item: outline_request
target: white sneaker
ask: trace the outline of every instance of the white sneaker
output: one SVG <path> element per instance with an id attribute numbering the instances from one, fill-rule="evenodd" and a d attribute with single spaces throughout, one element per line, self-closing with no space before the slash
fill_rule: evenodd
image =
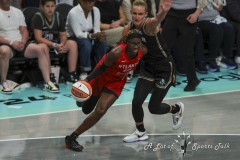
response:
<path id="1" fill-rule="evenodd" d="M 132 80 L 133 76 L 133 72 L 130 72 L 127 77 L 127 81 L 125 82 L 130 83 Z"/>
<path id="2" fill-rule="evenodd" d="M 148 139 L 148 135 L 147 134 L 145 130 L 145 132 L 141 132 L 136 129 L 136 130 L 133 134 L 126 136 L 123 140 L 123 141 L 128 143 L 133 142 L 147 140 Z"/>
<path id="3" fill-rule="evenodd" d="M 83 80 L 88 76 L 87 73 L 82 73 L 79 75 L 79 79 L 82 80 Z"/>
<path id="4" fill-rule="evenodd" d="M 235 56 L 235 62 L 236 62 L 239 67 L 240 65 L 240 56 Z"/>
<path id="5" fill-rule="evenodd" d="M 172 128 L 175 130 L 180 128 L 181 127 L 183 123 L 183 118 L 184 106 L 185 105 L 181 102 L 176 103 L 178 104 L 180 108 L 179 112 L 178 112 L 174 114 L 172 114 L 173 120 L 173 124 Z"/>
<path id="6" fill-rule="evenodd" d="M 59 93 L 59 88 L 58 88 L 50 81 L 46 84 L 44 84 L 43 90 L 46 91 L 48 91 L 54 93 Z"/>
<path id="7" fill-rule="evenodd" d="M 0 91 L 4 94 L 12 94 L 12 88 L 11 90 L 8 86 L 8 83 L 6 82 L 2 82 L 4 83 L 0 84 Z"/>

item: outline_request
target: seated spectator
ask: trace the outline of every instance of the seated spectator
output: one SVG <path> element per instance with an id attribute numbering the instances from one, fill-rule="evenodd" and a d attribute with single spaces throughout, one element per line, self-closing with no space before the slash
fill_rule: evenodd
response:
<path id="1" fill-rule="evenodd" d="M 76 71 L 77 62 L 78 56 L 78 52 L 77 43 L 73 40 L 68 40 L 67 37 L 65 29 L 65 23 L 62 16 L 58 12 L 54 11 L 55 9 L 55 0 L 42 0 L 42 12 L 40 12 L 36 13 L 32 20 L 32 27 L 34 35 L 34 37 L 37 43 L 42 45 L 47 53 L 49 53 L 50 49 L 58 54 L 67 53 L 68 53 L 68 58 L 67 56 L 68 64 L 68 72 L 69 74 L 66 80 L 67 85 L 71 85 L 79 80 Z"/>
<path id="2" fill-rule="evenodd" d="M 23 9 L 27 7 L 34 7 L 41 8 L 41 0 L 19 0 L 21 8 Z"/>
<path id="3" fill-rule="evenodd" d="M 91 55 L 93 51 L 97 63 L 107 51 L 106 36 L 104 32 L 100 31 L 100 13 L 98 8 L 94 6 L 95 1 L 93 0 L 80 0 L 78 5 L 72 8 L 69 13 L 67 17 L 66 27 L 67 35 L 69 39 L 76 40 L 78 45 L 78 53 L 79 59 L 81 66 L 81 70 L 80 79 L 85 79 L 87 75 L 87 73 L 91 71 L 92 70 L 91 61 Z"/>
<path id="4" fill-rule="evenodd" d="M 201 29 L 204 39 L 208 39 L 209 56 L 208 65 L 209 67 L 209 71 L 219 71 L 219 66 L 224 67 L 230 69 L 234 69 L 237 67 L 233 60 L 231 59 L 233 50 L 234 42 L 234 30 L 233 26 L 229 23 L 228 23 L 224 17 L 221 17 L 219 11 L 224 7 L 220 4 L 218 8 L 211 3 L 212 2 L 207 2 L 207 6 L 199 16 L 198 27 Z M 223 56 L 219 56 L 220 52 L 221 49 Z"/>
<path id="5" fill-rule="evenodd" d="M 99 9 L 100 13 L 100 29 L 106 33 L 107 43 L 107 44 L 110 48 L 114 47 L 119 40 L 120 40 L 123 27 L 126 23 L 126 18 L 122 8 L 119 2 L 114 0 L 97 0 L 95 3 L 95 7 L 96 7 Z"/>
<path id="6" fill-rule="evenodd" d="M 7 78 L 7 74 L 9 65 L 9 60 L 15 56 L 23 56 L 27 58 L 38 58 L 38 64 L 40 69 L 42 73 L 43 78 L 46 84 L 44 85 L 43 90 L 54 92 L 59 92 L 59 90 L 50 80 L 50 73 L 51 67 L 49 57 L 49 55 L 44 49 L 41 45 L 34 44 L 28 42 L 28 31 L 26 25 L 24 16 L 21 10 L 11 6 L 10 1 L 2 0 L 0 4 L 0 18 L 2 22 L 9 22 L 7 23 L 0 23 L 0 66 L 1 80 L 0 84 L 1 88 L 1 92 L 7 94 L 12 94 L 12 89 L 8 87 L 6 76 Z"/>
<path id="7" fill-rule="evenodd" d="M 235 32 L 236 42 L 237 50 L 235 58 L 235 62 L 239 65 L 240 65 L 240 1 L 238 0 L 227 0 L 227 5 L 223 8 L 222 15 L 224 17 L 228 20 L 228 22 L 232 24 L 234 26 Z"/>
<path id="8" fill-rule="evenodd" d="M 132 5 L 134 1 L 135 0 L 123 0 L 122 5 L 123 10 L 126 17 L 126 22 L 128 23 L 132 21 L 131 11 Z M 147 4 L 148 12 L 148 17 L 152 17 L 156 15 L 156 7 L 155 0 L 145 0 Z"/>

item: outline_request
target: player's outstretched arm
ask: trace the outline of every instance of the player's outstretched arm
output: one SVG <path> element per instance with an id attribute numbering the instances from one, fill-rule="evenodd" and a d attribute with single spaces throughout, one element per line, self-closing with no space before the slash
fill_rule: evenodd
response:
<path id="1" fill-rule="evenodd" d="M 170 9 L 172 5 L 172 0 L 161 0 L 159 4 L 159 10 L 155 17 L 151 18 L 150 19 L 147 23 L 147 30 L 150 34 L 151 32 L 156 30 L 156 27 L 160 26 L 159 25 L 164 19 Z"/>

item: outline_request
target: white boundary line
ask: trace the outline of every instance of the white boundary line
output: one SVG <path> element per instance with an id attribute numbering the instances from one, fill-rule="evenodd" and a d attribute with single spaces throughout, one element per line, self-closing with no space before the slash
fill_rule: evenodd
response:
<path id="1" fill-rule="evenodd" d="M 53 137 L 42 137 L 30 138 L 26 138 L 12 139 L 8 139 L 0 140 L 0 142 L 16 141 L 31 140 L 35 140 L 48 139 L 52 139 L 63 138 L 66 136 L 55 136 Z M 126 136 L 130 134 L 108 134 L 106 135 L 82 135 L 78 138 L 85 137 L 103 137 L 120 136 Z M 192 133 L 189 135 L 194 136 L 240 136 L 240 134 L 196 134 L 198 133 L 192 134 Z M 147 135 L 154 136 L 174 136 L 178 135 L 177 133 L 175 134 L 149 134 Z"/>
<path id="2" fill-rule="evenodd" d="M 0 120 L 8 119 L 19 118 L 34 116 L 44 115 L 51 114 L 59 113 L 68 112 L 82 110 L 80 107 L 78 109 L 74 109 L 61 111 L 51 112 L 45 113 L 35 114 L 20 116 L 10 117 L 0 118 Z M 177 97 L 171 98 L 167 98 L 163 100 L 179 99 L 184 98 L 195 97 L 209 95 L 221 94 L 235 92 L 239 92 L 240 90 L 231 90 L 233 91 L 217 92 L 213 93 L 201 94 L 196 95 L 184 96 Z M 116 104 L 112 106 L 127 105 L 128 105 L 132 103 L 123 103 L 121 104 Z M 150 101 L 148 101 L 143 102 L 146 103 Z"/>

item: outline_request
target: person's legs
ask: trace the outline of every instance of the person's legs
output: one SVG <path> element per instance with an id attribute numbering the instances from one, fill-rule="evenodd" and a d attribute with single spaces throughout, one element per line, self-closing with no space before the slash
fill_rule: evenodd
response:
<path id="1" fill-rule="evenodd" d="M 84 148 L 76 142 L 77 137 L 92 127 L 104 116 L 107 111 L 117 99 L 117 97 L 113 94 L 105 93 L 101 93 L 98 103 L 95 109 L 82 123 L 70 136 L 66 136 L 65 140 L 66 144 L 66 147 L 71 149 L 75 151 L 80 151 Z"/>
<path id="2" fill-rule="evenodd" d="M 102 42 L 97 39 L 96 39 L 93 47 L 94 55 L 96 59 L 96 63 L 100 62 L 99 61 L 104 55 L 107 51 L 107 44 L 106 42 Z"/>
<path id="3" fill-rule="evenodd" d="M 88 114 L 92 112 L 96 105 L 100 97 L 98 96 L 93 96 L 93 95 L 89 98 L 90 99 L 84 102 L 76 102 L 78 107 L 82 107 L 82 110 L 84 114 Z"/>
<path id="4" fill-rule="evenodd" d="M 132 134 L 128 136 L 127 136 L 122 140 L 125 142 L 133 142 L 141 140 L 145 140 L 148 139 L 145 128 L 143 123 L 144 113 L 142 106 L 146 98 L 153 88 L 154 86 L 154 81 L 150 81 L 140 78 L 139 78 L 136 85 L 134 92 L 134 96 L 132 102 L 132 112 L 134 120 L 135 121 L 137 130 Z"/>
<path id="5" fill-rule="evenodd" d="M 73 40 L 67 40 L 66 45 L 66 46 L 68 49 L 68 71 L 69 73 L 77 71 L 76 70 L 77 63 L 78 57 L 78 48 L 77 43 Z"/>
<path id="6" fill-rule="evenodd" d="M 160 88 L 156 86 L 155 86 L 153 90 L 152 95 L 149 102 L 148 107 L 151 114 L 156 114 L 160 115 L 170 113 L 172 113 L 173 119 L 173 124 L 172 128 L 175 129 L 177 129 L 181 127 L 183 122 L 183 117 L 184 107 L 183 103 L 180 102 L 176 104 L 172 105 L 167 104 L 162 102 L 168 91 L 171 86 L 170 85 L 165 88 Z"/>
<path id="7" fill-rule="evenodd" d="M 0 83 L 2 86 L 2 93 L 9 94 L 13 93 L 12 92 L 12 91 L 9 87 L 7 83 L 7 76 L 9 65 L 9 60 L 13 57 L 13 53 L 12 49 L 8 46 L 7 45 L 3 45 L 1 46 L 0 47 L 0 71 L 1 79 Z"/>
<path id="8" fill-rule="evenodd" d="M 234 29 L 232 25 L 233 24 L 227 23 L 221 23 L 220 25 L 223 29 L 224 32 L 222 46 L 222 52 L 225 57 L 230 58 L 232 57 L 233 48 L 235 40 L 235 36 Z"/>
<path id="9" fill-rule="evenodd" d="M 87 71 L 91 71 L 91 58 L 90 60 L 91 56 L 92 48 L 92 44 L 91 40 L 87 39 L 77 39 L 76 37 L 76 41 L 78 46 L 78 57 L 80 64 L 82 67 L 82 71 L 89 72 Z"/>
<path id="10" fill-rule="evenodd" d="M 50 73 L 51 69 L 49 53 L 47 52 L 46 51 L 46 45 L 44 44 L 34 44 L 32 43 L 28 45 L 24 53 L 24 56 L 27 58 L 38 58 L 38 64 L 40 69 L 42 73 L 43 78 L 46 84 L 47 88 L 45 87 L 42 89 L 52 92 L 59 92 L 59 90 L 50 80 Z"/>
<path id="11" fill-rule="evenodd" d="M 212 23 L 209 21 L 200 21 L 199 20 L 198 25 L 202 32 L 202 34 L 205 39 L 207 38 L 209 39 L 208 43 L 209 51 L 209 59 L 216 59 L 219 53 L 220 48 L 223 40 L 223 35 L 224 33 L 222 27 L 214 23 Z"/>

